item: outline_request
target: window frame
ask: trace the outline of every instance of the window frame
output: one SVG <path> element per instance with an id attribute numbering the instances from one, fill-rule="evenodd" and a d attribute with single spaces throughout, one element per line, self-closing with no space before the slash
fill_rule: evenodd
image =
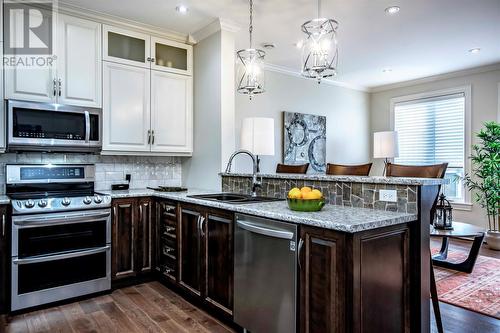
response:
<path id="1" fill-rule="evenodd" d="M 472 90 L 471 85 L 467 85 L 445 89 L 428 91 L 414 94 L 395 97 L 390 99 L 390 129 L 394 131 L 395 125 L 395 107 L 397 103 L 416 101 L 423 99 L 455 94 L 464 94 L 465 102 L 465 110 L 464 118 L 465 122 L 464 127 L 464 174 L 470 173 L 471 169 L 471 161 L 469 157 L 471 153 L 471 104 L 471 94 Z M 464 194 L 462 200 L 458 201 L 451 201 L 454 208 L 458 210 L 464 210 L 469 211 L 472 209 L 471 194 L 466 188 L 463 192 Z M 395 161 L 391 158 L 391 162 Z"/>

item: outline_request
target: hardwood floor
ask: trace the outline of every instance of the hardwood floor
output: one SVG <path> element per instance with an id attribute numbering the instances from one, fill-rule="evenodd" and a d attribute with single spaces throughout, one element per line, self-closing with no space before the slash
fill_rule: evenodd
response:
<path id="1" fill-rule="evenodd" d="M 197 332 L 206 333 L 210 332 L 227 333 L 235 331 L 188 302 L 181 297 L 158 282 L 150 282 L 132 287 L 116 290 L 113 293 L 69 304 L 19 315 L 10 318 L 6 327 L 0 327 L 0 332 L 11 333 L 15 332 L 38 333 L 106 333 L 110 332 L 125 333 L 131 332 L 138 333 L 146 332 L 171 333 Z M 460 333 L 500 332 L 500 321 L 493 318 L 444 303 L 440 303 L 445 332 Z M 470 242 L 459 240 L 452 240 L 450 246 L 450 252 L 455 248 L 466 249 L 470 246 Z M 481 255 L 500 258 L 500 252 L 490 250 L 484 246 L 481 250 Z M 439 246 L 439 240 L 432 240 L 433 246 Z M 433 324 L 432 331 L 437 332 Z"/>
<path id="2" fill-rule="evenodd" d="M 500 320 L 458 307 L 446 303 L 440 302 L 441 313 L 445 332 L 464 333 L 500 332 Z M 464 250 L 468 251 L 472 243 L 466 240 L 454 239 L 450 239 L 449 251 L 451 252 L 455 249 Z M 486 245 L 482 245 L 480 252 L 480 255 L 500 259 L 500 251 L 496 251 L 490 250 Z M 440 238 L 431 238 L 431 246 L 440 248 L 441 243 Z M 437 332 L 437 331 L 433 324 L 433 332 Z"/>
<path id="3" fill-rule="evenodd" d="M 158 282 L 151 282 L 113 291 L 111 294 L 56 307 L 32 312 L 12 317 L 2 332 L 11 333 L 17 332 L 36 333 L 109 333 L 113 332 L 122 333 L 162 332 L 173 333 L 193 332 L 208 333 L 224 333 L 235 332 L 233 330 L 191 304 Z"/>

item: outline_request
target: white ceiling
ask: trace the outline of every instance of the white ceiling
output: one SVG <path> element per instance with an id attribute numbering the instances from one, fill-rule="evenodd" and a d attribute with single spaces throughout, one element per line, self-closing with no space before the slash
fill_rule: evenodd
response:
<path id="1" fill-rule="evenodd" d="M 383 85 L 500 62 L 500 0 L 322 0 L 323 16 L 336 19 L 340 23 L 338 37 L 340 50 L 339 73 L 335 80 L 348 84 L 370 88 Z M 237 49 L 246 48 L 248 44 L 248 1 L 243 0 L 61 0 L 72 4 L 186 34 L 194 33 L 218 18 L 228 19 L 243 27 L 237 34 Z M 316 15 L 316 0 L 254 0 L 254 43 L 273 42 L 278 46 L 273 50 L 267 51 L 266 62 L 296 71 L 300 70 L 301 52 L 294 45 L 302 36 L 299 25 Z M 401 11 L 392 17 L 383 12 L 385 8 L 394 5 L 401 6 Z M 190 9 L 187 15 L 178 14 L 174 8 L 180 4 L 186 4 Z M 482 48 L 479 54 L 472 54 L 467 51 L 476 47 Z M 391 68 L 392 72 L 382 73 L 383 68 Z"/>

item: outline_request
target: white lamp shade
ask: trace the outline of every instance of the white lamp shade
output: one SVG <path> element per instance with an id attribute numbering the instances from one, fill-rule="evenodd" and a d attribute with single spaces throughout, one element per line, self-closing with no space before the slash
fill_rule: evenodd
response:
<path id="1" fill-rule="evenodd" d="M 240 148 L 248 150 L 256 155 L 275 155 L 274 144 L 274 118 L 268 118 L 254 117 L 252 118 L 247 118 L 243 119 L 242 124 L 241 133 Z"/>
<path id="2" fill-rule="evenodd" d="M 384 131 L 382 132 L 375 132 L 373 139 L 374 143 L 374 147 L 373 158 L 393 158 L 399 156 L 398 133 L 395 131 Z"/>

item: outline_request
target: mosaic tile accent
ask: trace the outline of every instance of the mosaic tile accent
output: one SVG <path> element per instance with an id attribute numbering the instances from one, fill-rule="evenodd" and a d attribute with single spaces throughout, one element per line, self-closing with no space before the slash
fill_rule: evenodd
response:
<path id="1" fill-rule="evenodd" d="M 258 195 L 282 198 L 286 198 L 288 192 L 291 188 L 307 186 L 318 189 L 323 193 L 327 203 L 340 206 L 349 207 L 356 207 L 387 211 L 413 214 L 417 214 L 417 185 L 376 184 L 372 183 L 360 183 L 320 180 L 303 180 L 297 179 L 265 178 L 262 178 L 262 187 L 257 190 Z M 251 193 L 251 177 L 229 177 L 222 175 L 222 192 L 233 192 L 247 194 Z M 397 202 L 392 202 L 378 201 L 380 189 L 389 189 L 397 191 Z"/>
<path id="2" fill-rule="evenodd" d="M 0 155 L 0 194 L 5 194 L 5 164 L 12 163 L 21 163 L 44 164 L 48 163 L 59 164 L 84 164 L 86 163 L 95 164 L 96 168 L 95 181 L 95 189 L 99 191 L 110 190 L 112 184 L 119 183 L 125 183 L 125 174 L 131 174 L 130 189 L 142 189 L 148 187 L 155 187 L 160 185 L 169 186 L 181 186 L 182 180 L 182 170 L 180 158 L 172 157 L 123 156 L 106 156 L 87 154 L 62 154 L 40 153 L 5 153 Z"/>

